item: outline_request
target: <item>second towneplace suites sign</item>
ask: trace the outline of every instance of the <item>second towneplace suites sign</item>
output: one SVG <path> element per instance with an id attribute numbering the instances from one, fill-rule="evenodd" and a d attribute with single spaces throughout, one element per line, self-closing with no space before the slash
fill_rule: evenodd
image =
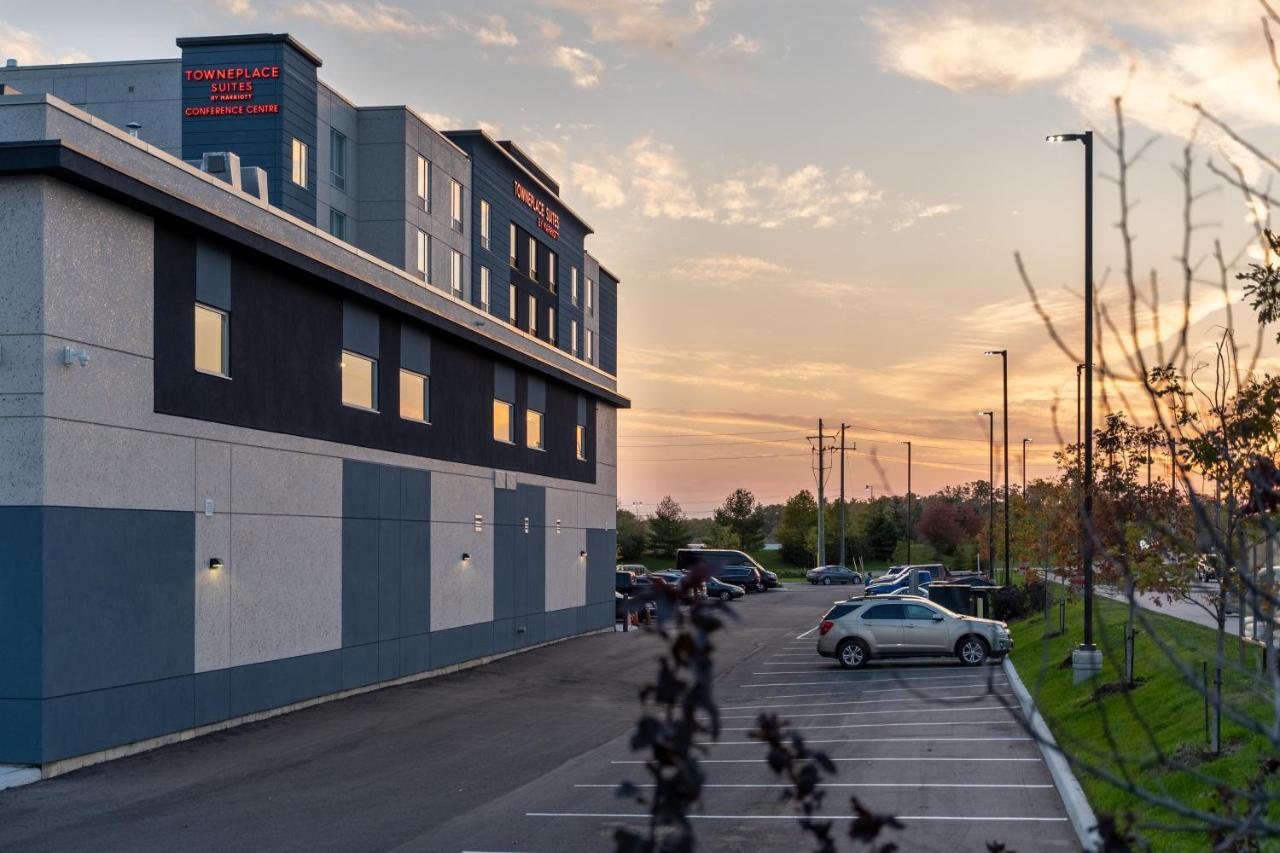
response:
<path id="1" fill-rule="evenodd" d="M 213 68 L 190 68 L 183 70 L 184 82 L 190 84 L 201 84 L 201 90 L 207 95 L 208 103 L 184 106 L 183 115 L 191 117 L 279 114 L 281 105 L 277 102 L 266 103 L 255 100 L 262 91 L 256 87 L 265 82 L 279 82 L 281 69 L 279 65 L 263 65 L 259 66 L 237 66 Z"/>
<path id="2" fill-rule="evenodd" d="M 538 227 L 554 239 L 558 239 L 560 222 L 558 214 L 541 199 L 528 189 L 517 179 L 513 181 L 514 193 L 517 199 L 534 211 L 537 217 Z"/>

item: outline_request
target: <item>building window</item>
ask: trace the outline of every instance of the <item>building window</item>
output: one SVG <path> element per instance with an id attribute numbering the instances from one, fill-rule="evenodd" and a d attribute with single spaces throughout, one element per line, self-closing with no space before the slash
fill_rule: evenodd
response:
<path id="1" fill-rule="evenodd" d="M 556 285 L 557 255 L 553 252 L 549 252 L 548 265 L 548 282 L 551 292 L 556 293 Z"/>
<path id="2" fill-rule="evenodd" d="M 578 354 L 578 324 L 576 319 L 571 319 L 571 335 L 570 350 L 572 355 L 576 357 Z"/>
<path id="3" fill-rule="evenodd" d="M 431 244 L 430 237 L 424 232 L 418 229 L 417 234 L 417 246 L 416 269 L 419 274 L 423 276 L 426 281 L 430 283 L 431 249 Z"/>
<path id="4" fill-rule="evenodd" d="M 514 435 L 513 430 L 514 422 L 513 415 L 514 407 L 512 403 L 496 398 L 493 402 L 493 440 L 510 444 L 514 444 Z"/>
<path id="5" fill-rule="evenodd" d="M 461 233 L 463 226 L 462 216 L 463 204 L 463 189 L 461 184 L 456 180 L 451 179 L 451 211 L 452 227 Z"/>
<path id="6" fill-rule="evenodd" d="M 308 184 L 308 146 L 296 138 L 292 138 L 292 164 L 291 181 L 297 185 L 305 188 Z"/>
<path id="7" fill-rule="evenodd" d="M 585 278 L 585 307 L 588 314 L 594 314 L 594 296 L 595 282 L 589 278 Z"/>
<path id="8" fill-rule="evenodd" d="M 347 406 L 373 411 L 377 410 L 377 361 L 344 349 L 341 355 L 342 403 Z"/>
<path id="9" fill-rule="evenodd" d="M 529 333 L 536 336 L 537 332 L 537 304 L 535 295 L 528 295 L 528 315 L 527 320 Z"/>
<path id="10" fill-rule="evenodd" d="M 509 321 L 512 326 L 517 325 L 517 308 L 518 292 L 515 284 L 509 284 Z"/>
<path id="11" fill-rule="evenodd" d="M 329 225 L 329 231 L 331 235 L 341 240 L 347 240 L 347 216 L 343 213 L 334 208 L 330 208 Z"/>
<path id="12" fill-rule="evenodd" d="M 548 312 L 548 339 L 553 345 L 556 341 L 557 336 L 556 319 L 556 311 L 554 307 L 549 307 Z"/>
<path id="13" fill-rule="evenodd" d="M 579 302 L 578 270 L 576 266 L 571 268 L 571 291 L 570 296 L 572 305 L 577 306 Z"/>
<path id="14" fill-rule="evenodd" d="M 196 302 L 194 315 L 195 335 L 194 361 L 196 370 L 201 372 L 225 377 L 229 375 L 228 364 L 228 316 L 226 312 Z"/>
<path id="15" fill-rule="evenodd" d="M 514 268 L 517 266 L 517 229 L 515 224 L 511 223 L 509 227 L 509 265 Z"/>
<path id="16" fill-rule="evenodd" d="M 578 460 L 586 461 L 586 427 L 581 424 L 576 425 L 575 436 L 576 456 Z"/>
<path id="17" fill-rule="evenodd" d="M 399 376 L 400 404 L 400 418 L 425 423 L 430 423 L 429 377 L 401 368 Z"/>
<path id="18" fill-rule="evenodd" d="M 490 206 L 487 201 L 482 199 L 480 202 L 480 230 L 481 248 L 488 250 L 491 248 L 490 243 L 490 234 L 491 212 Z"/>
<path id="19" fill-rule="evenodd" d="M 544 449 L 543 426 L 543 413 L 531 408 L 526 410 L 526 443 L 527 447 L 540 450 Z"/>
<path id="20" fill-rule="evenodd" d="M 480 292 L 479 296 L 480 302 L 480 307 L 487 312 L 490 310 L 490 270 L 485 266 L 480 266 Z"/>
<path id="21" fill-rule="evenodd" d="M 530 237 L 528 241 L 529 256 L 528 263 L 528 273 L 530 278 L 537 280 L 537 243 L 535 239 Z"/>
<path id="22" fill-rule="evenodd" d="M 331 128 L 330 137 L 330 182 L 336 188 L 342 190 L 346 189 L 347 163 L 347 137 Z"/>
<path id="23" fill-rule="evenodd" d="M 455 296 L 461 297 L 463 290 L 463 255 L 456 250 L 451 249 L 450 281 L 452 290 Z"/>
<path id="24" fill-rule="evenodd" d="M 419 155 L 417 159 L 417 196 L 421 203 L 423 210 L 430 212 L 431 208 L 430 200 L 431 194 L 431 164 L 427 159 Z"/>
<path id="25" fill-rule="evenodd" d="M 594 331 L 588 328 L 585 332 L 585 360 L 590 363 L 594 363 Z"/>

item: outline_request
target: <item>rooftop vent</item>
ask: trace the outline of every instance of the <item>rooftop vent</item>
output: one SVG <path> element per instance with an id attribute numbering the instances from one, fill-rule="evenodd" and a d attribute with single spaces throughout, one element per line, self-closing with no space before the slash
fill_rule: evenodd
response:
<path id="1" fill-rule="evenodd" d="M 201 170 L 229 184 L 238 190 L 242 189 L 241 180 L 241 170 L 238 155 L 232 152 L 205 152 L 202 156 L 200 166 Z"/>
<path id="2" fill-rule="evenodd" d="M 133 138 L 139 138 L 139 135 L 142 125 L 134 120 L 125 125 L 128 132 Z"/>
<path id="3" fill-rule="evenodd" d="M 267 173 L 262 167 L 242 166 L 240 170 L 240 180 L 243 191 L 257 200 L 264 207 L 268 205 L 268 196 Z"/>
<path id="4" fill-rule="evenodd" d="M 18 62 L 16 58 L 8 58 L 5 62 L 5 68 L 15 68 L 18 66 Z"/>

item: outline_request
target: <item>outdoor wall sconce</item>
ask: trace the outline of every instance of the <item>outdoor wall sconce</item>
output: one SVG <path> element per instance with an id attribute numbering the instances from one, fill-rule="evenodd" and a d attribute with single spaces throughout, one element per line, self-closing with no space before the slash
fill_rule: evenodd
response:
<path id="1" fill-rule="evenodd" d="M 530 533 L 530 521 L 529 517 L 524 517 L 523 522 L 523 532 L 526 534 Z"/>
<path id="2" fill-rule="evenodd" d="M 580 558 L 584 558 L 588 555 L 587 554 L 586 550 L 580 550 L 579 555 Z"/>
<path id="3" fill-rule="evenodd" d="M 475 514 L 474 519 L 474 532 L 483 532 L 483 516 L 480 514 Z"/>
<path id="4" fill-rule="evenodd" d="M 461 560 L 465 563 L 469 561 L 471 557 L 469 553 L 464 552 L 461 556 Z"/>
<path id="5" fill-rule="evenodd" d="M 561 531 L 561 520 L 557 519 L 555 523 L 555 533 L 560 535 Z"/>
<path id="6" fill-rule="evenodd" d="M 224 568 L 224 564 L 221 558 L 211 558 L 208 563 L 208 569 L 211 571 L 218 571 Z"/>
<path id="7" fill-rule="evenodd" d="M 87 366 L 90 361 L 90 357 L 86 349 L 74 349 L 69 346 L 64 346 L 62 356 L 62 365 L 70 367 L 77 363 L 82 367 Z"/>

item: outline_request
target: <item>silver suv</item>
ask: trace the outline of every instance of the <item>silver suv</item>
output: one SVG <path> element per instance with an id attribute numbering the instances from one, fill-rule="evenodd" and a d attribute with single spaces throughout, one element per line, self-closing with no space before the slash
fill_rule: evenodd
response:
<path id="1" fill-rule="evenodd" d="M 817 652 L 824 657 L 835 657 L 844 668 L 860 668 L 873 658 L 920 656 L 955 656 L 964 664 L 974 666 L 982 665 L 991 656 L 1002 657 L 1012 650 L 1013 643 L 1006 623 L 958 614 L 920 596 L 908 595 L 890 595 L 870 597 L 857 597 L 837 603 L 823 618 L 818 630 Z"/>

